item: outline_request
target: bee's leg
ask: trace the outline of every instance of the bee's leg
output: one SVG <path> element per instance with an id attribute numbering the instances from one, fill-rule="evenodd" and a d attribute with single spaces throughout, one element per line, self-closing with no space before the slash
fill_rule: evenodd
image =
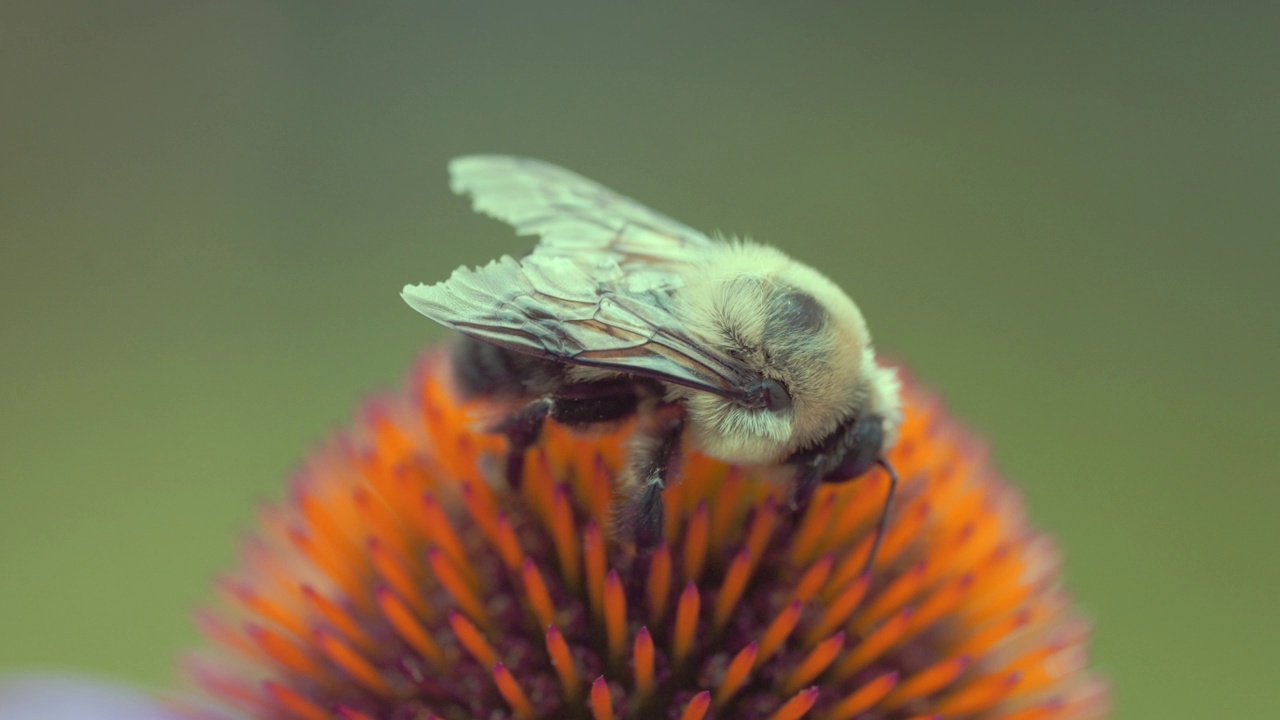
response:
<path id="1" fill-rule="evenodd" d="M 819 458 L 804 465 L 797 475 L 791 489 L 790 505 L 794 513 L 798 516 L 804 513 L 821 480 L 822 474 L 822 466 Z"/>
<path id="2" fill-rule="evenodd" d="M 634 479 L 640 484 L 632 521 L 637 548 L 645 549 L 652 548 L 662 541 L 664 530 L 664 509 L 662 494 L 668 477 L 678 456 L 684 423 L 683 416 L 677 416 L 664 422 L 649 440 L 638 445 L 638 453 L 633 460 Z"/>
<path id="3" fill-rule="evenodd" d="M 872 547 L 863 567 L 863 573 L 869 572 L 874 565 L 880 548 L 887 530 L 887 526 L 893 505 L 899 480 L 896 470 L 885 458 L 878 458 L 875 462 L 885 470 L 889 478 L 889 487 L 877 523 Z M 826 482 L 846 482 L 857 478 L 834 480 L 828 478 Z"/>
<path id="4" fill-rule="evenodd" d="M 840 483 L 854 481 L 862 477 L 876 465 L 883 467 L 888 474 L 890 482 L 887 495 L 880 514 L 873 543 L 863 571 L 869 571 L 874 565 L 886 531 L 898 482 L 896 473 L 889 462 L 883 457 L 883 418 L 871 415 L 864 418 L 849 419 L 816 448 L 793 455 L 789 460 L 800 468 L 793 490 L 792 505 L 798 512 L 804 509 L 819 482 Z"/>
<path id="5" fill-rule="evenodd" d="M 869 572 L 873 566 L 887 530 L 887 524 L 892 507 L 899 479 L 894 467 L 886 460 L 882 458 L 877 461 L 888 474 L 890 483 L 877 525 L 875 539 L 864 568 L 864 573 Z"/>
<path id="6" fill-rule="evenodd" d="M 635 384 L 628 380 L 618 380 L 575 384 L 562 386 L 552 393 L 533 401 L 498 425 L 494 430 L 508 437 L 508 453 L 506 461 L 506 477 L 511 488 L 518 488 L 522 483 L 525 452 L 539 440 L 545 420 L 549 417 L 559 423 L 572 427 L 588 427 L 599 423 L 619 420 L 635 413 L 639 400 Z"/>
<path id="7" fill-rule="evenodd" d="M 552 397 L 548 396 L 531 402 L 496 426 L 492 431 L 506 435 L 508 442 L 508 448 L 506 460 L 506 478 L 511 489 L 518 489 L 522 483 L 523 475 L 523 464 L 525 452 L 538 440 L 547 416 L 551 413 L 554 403 Z"/>

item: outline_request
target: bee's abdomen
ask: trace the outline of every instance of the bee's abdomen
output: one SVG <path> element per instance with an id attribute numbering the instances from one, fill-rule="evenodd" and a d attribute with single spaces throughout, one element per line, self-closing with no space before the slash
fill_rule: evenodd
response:
<path id="1" fill-rule="evenodd" d="M 534 396 L 544 394 L 552 389 L 563 370 L 562 366 L 556 362 L 513 351 L 464 335 L 454 344 L 452 353 L 455 379 L 461 391 L 468 396 L 484 395 L 514 397 Z"/>

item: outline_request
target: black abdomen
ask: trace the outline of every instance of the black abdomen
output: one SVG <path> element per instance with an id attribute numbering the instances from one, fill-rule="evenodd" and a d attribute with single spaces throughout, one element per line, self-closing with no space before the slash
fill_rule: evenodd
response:
<path id="1" fill-rule="evenodd" d="M 539 396 L 551 391 L 564 371 L 564 366 L 556 362 L 513 351 L 464 335 L 455 342 L 452 352 L 455 379 L 461 391 L 469 397 L 479 395 L 509 397 Z"/>

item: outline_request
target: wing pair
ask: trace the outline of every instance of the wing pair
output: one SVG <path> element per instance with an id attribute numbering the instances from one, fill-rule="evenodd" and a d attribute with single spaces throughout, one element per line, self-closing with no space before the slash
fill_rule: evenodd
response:
<path id="1" fill-rule="evenodd" d="M 687 332 L 672 305 L 684 281 L 680 271 L 716 242 L 697 231 L 565 169 L 531 159 L 501 156 L 468 156 L 449 163 L 453 191 L 473 196 L 475 210 L 512 224 L 518 234 L 542 237 L 533 252 L 518 260 L 505 256 L 478 269 L 460 268 L 441 284 L 405 286 L 402 296 L 415 310 L 446 326 L 511 350 L 563 362 L 646 376 L 746 401 L 758 377 Z"/>

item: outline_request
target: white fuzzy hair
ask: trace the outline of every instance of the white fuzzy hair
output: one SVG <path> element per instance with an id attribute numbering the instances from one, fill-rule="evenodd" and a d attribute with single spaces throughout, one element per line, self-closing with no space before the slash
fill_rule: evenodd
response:
<path id="1" fill-rule="evenodd" d="M 685 400 L 694 442 L 710 456 L 737 462 L 766 463 L 777 461 L 832 434 L 839 423 L 855 414 L 873 413 L 885 418 L 886 439 L 895 438 L 900 417 L 897 376 L 892 369 L 878 366 L 863 316 L 846 294 L 822 274 L 771 247 L 747 242 L 730 242 L 702 255 L 686 272 L 675 310 L 688 331 L 721 352 L 746 353 L 741 359 L 766 377 L 777 380 L 789 389 L 793 404 L 789 410 L 778 412 L 746 408 L 723 397 L 673 386 L 671 395 Z M 778 340 L 776 327 L 771 329 L 775 348 L 763 347 L 770 294 L 795 290 L 811 294 L 828 316 L 820 332 L 797 331 Z M 779 363 L 778 357 L 805 357 L 805 362 Z"/>

